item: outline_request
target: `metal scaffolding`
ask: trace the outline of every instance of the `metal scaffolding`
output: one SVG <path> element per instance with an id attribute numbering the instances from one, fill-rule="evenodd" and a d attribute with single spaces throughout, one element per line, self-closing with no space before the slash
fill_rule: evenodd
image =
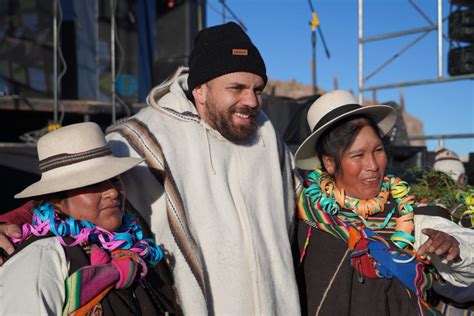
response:
<path id="1" fill-rule="evenodd" d="M 370 91 L 374 94 L 378 90 L 437 83 L 470 79 L 474 79 L 474 74 L 461 75 L 445 77 L 443 74 L 444 70 L 443 38 L 447 38 L 443 33 L 443 21 L 448 19 L 443 17 L 443 5 L 442 0 L 437 0 L 437 21 L 436 25 L 415 3 L 414 0 L 407 0 L 420 15 L 427 21 L 428 25 L 425 27 L 414 28 L 403 31 L 385 34 L 381 34 L 369 37 L 364 37 L 364 31 L 363 27 L 364 23 L 364 0 L 358 0 L 358 95 L 360 104 L 362 104 L 363 96 L 364 92 Z M 366 82 L 377 73 L 379 72 L 403 53 L 427 35 L 433 31 L 437 31 L 437 77 L 420 80 L 396 82 L 387 84 L 367 86 Z M 364 77 L 364 44 L 371 42 L 409 35 L 418 34 L 420 35 L 410 42 L 369 74 Z M 441 145 L 446 138 L 473 138 L 474 134 L 457 134 L 455 135 L 438 135 L 410 137 L 410 139 L 438 139 Z"/>

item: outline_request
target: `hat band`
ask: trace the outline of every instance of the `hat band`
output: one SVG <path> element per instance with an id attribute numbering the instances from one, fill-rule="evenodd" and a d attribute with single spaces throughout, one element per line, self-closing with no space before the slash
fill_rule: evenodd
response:
<path id="1" fill-rule="evenodd" d="M 112 155 L 111 149 L 107 146 L 102 147 L 79 153 L 71 154 L 61 154 L 55 155 L 39 161 L 39 168 L 42 173 L 57 168 L 88 160 L 101 157 L 106 156 Z"/>
<path id="2" fill-rule="evenodd" d="M 340 116 L 348 112 L 361 108 L 361 105 L 357 104 L 348 104 L 341 106 L 331 111 L 322 117 L 315 126 L 312 131 L 313 132 L 314 132 L 327 123 Z"/>
<path id="3" fill-rule="evenodd" d="M 435 162 L 446 161 L 452 160 L 453 161 L 457 161 L 462 163 L 460 159 L 456 157 L 444 157 L 442 158 L 437 158 L 436 157 Z"/>

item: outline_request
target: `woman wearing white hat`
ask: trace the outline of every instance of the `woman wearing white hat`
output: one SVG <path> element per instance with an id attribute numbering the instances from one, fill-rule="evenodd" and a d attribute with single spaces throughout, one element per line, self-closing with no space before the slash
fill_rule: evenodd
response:
<path id="1" fill-rule="evenodd" d="M 19 247 L 0 269 L 0 315 L 30 314 L 35 315 L 86 314 L 103 315 L 154 315 L 162 313 L 174 304 L 159 293 L 156 282 L 156 266 L 163 256 L 161 249 L 150 239 L 144 238 L 142 229 L 135 217 L 124 211 L 125 198 L 120 178 L 121 174 L 139 164 L 143 160 L 132 158 L 118 158 L 113 156 L 98 125 L 94 123 L 80 123 L 61 128 L 42 137 L 38 143 L 39 166 L 42 173 L 41 180 L 29 186 L 14 197 L 19 198 L 34 198 L 33 222 L 22 225 L 22 235 L 12 241 Z"/>
<path id="2" fill-rule="evenodd" d="M 339 90 L 322 95 L 308 110 L 308 120 L 312 133 L 297 150 L 295 157 L 297 167 L 311 171 L 306 180 L 306 188 L 298 199 L 298 256 L 299 264 L 297 271 L 303 313 L 313 315 L 414 315 L 436 312 L 428 303 L 428 290 L 439 275 L 430 262 L 419 256 L 431 255 L 431 263 L 440 262 L 440 257 L 449 261 L 452 266 L 470 264 L 460 251 L 470 248 L 448 235 L 434 229 L 424 229 L 422 235 L 419 227 L 422 220 L 426 228 L 435 217 L 418 215 L 414 218 L 414 199 L 409 193 L 409 185 L 399 178 L 385 175 L 387 160 L 382 138 L 395 125 L 396 113 L 392 107 L 382 105 L 360 106 L 349 92 Z M 445 273 L 440 269 L 443 277 L 459 286 L 465 286 L 471 282 L 461 274 Z M 417 214 L 446 215 L 445 210 L 435 207 L 429 207 L 417 210 Z M 450 227 L 457 225 L 441 218 L 442 225 Z M 419 249 L 415 258 L 414 249 Z"/>

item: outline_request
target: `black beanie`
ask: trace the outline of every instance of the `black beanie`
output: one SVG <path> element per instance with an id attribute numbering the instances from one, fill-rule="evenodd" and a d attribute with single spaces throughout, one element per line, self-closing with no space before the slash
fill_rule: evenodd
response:
<path id="1" fill-rule="evenodd" d="M 194 46 L 189 59 L 188 91 L 192 91 L 196 87 L 213 79 L 226 74 L 236 72 L 247 72 L 255 74 L 261 77 L 266 85 L 267 80 L 265 64 L 258 50 L 253 44 L 250 39 L 240 26 L 233 22 L 230 22 L 225 24 L 212 27 L 201 30 L 195 37 Z"/>

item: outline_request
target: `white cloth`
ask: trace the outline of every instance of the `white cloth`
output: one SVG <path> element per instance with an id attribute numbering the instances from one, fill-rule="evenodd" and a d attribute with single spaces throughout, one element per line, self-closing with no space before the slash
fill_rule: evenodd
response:
<path id="1" fill-rule="evenodd" d="M 64 250 L 55 236 L 50 238 L 41 239 L 30 244 L 0 267 L 0 315 L 62 315 L 65 298 L 65 281 L 68 275 L 69 264 L 66 259 Z"/>
<path id="2" fill-rule="evenodd" d="M 298 315 L 300 311 L 289 238 L 295 213 L 292 158 L 285 146 L 286 165 L 280 167 L 278 137 L 272 125 L 263 113 L 259 117 L 259 130 L 253 142 L 246 145 L 237 145 L 230 142 L 200 119 L 194 106 L 185 96 L 186 76 L 181 76 L 172 82 L 168 94 L 153 89 L 147 100 L 150 106 L 141 110 L 135 117 L 146 124 L 158 141 L 183 204 L 191 237 L 197 246 L 204 273 L 206 295 L 202 294 L 185 258 L 176 243 L 168 223 L 163 188 L 147 168 L 136 168 L 124 176 L 128 200 L 149 220 L 157 241 L 172 255 L 172 267 L 178 294 L 185 314 L 200 315 L 210 314 L 259 315 Z M 137 153 L 120 133 L 111 133 L 107 137 L 115 155 L 138 157 Z"/>
<path id="3" fill-rule="evenodd" d="M 465 287 L 474 283 L 474 230 L 462 227 L 447 219 L 438 216 L 414 215 L 415 231 L 415 242 L 414 247 L 416 251 L 429 238 L 422 233 L 422 229 L 429 228 L 442 231 L 456 238 L 459 243 L 461 261 L 450 263 L 446 260 L 434 255 L 431 257 L 431 261 L 441 275 L 445 280 L 453 285 L 460 287 Z"/>

